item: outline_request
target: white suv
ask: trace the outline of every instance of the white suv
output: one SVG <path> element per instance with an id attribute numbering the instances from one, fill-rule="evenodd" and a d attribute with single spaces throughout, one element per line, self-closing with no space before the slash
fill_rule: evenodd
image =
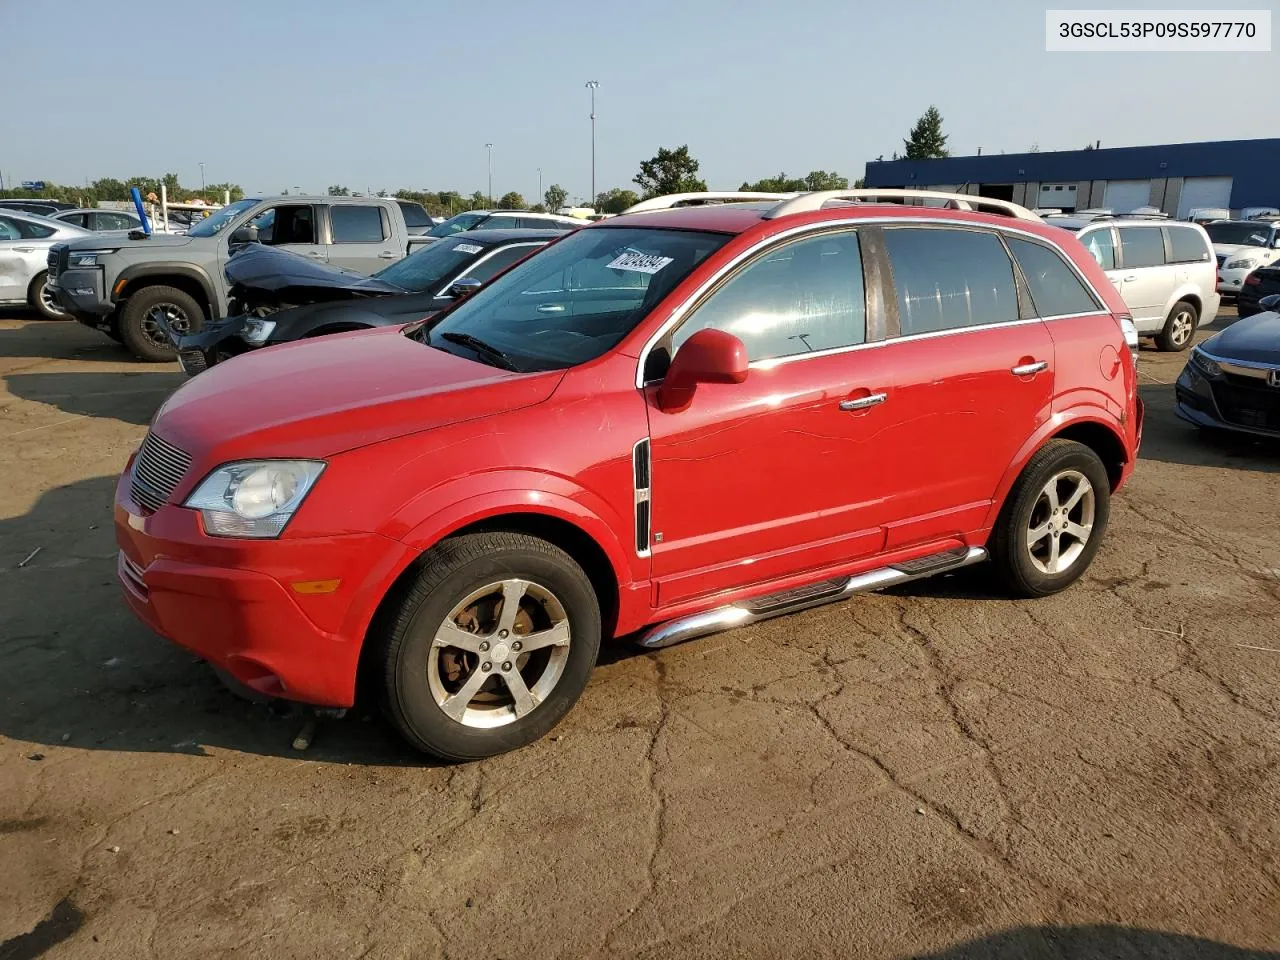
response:
<path id="1" fill-rule="evenodd" d="M 1220 303 L 1213 249 L 1205 229 L 1195 224 L 1164 219 L 1119 216 L 1082 220 L 1065 217 L 1048 218 L 1046 222 L 1074 232 L 1110 278 L 1130 310 L 1139 334 L 1153 337 L 1159 350 L 1182 351 L 1191 343 L 1196 327 L 1214 322 Z"/>
<path id="2" fill-rule="evenodd" d="M 1205 229 L 1214 246 L 1218 267 L 1217 291 L 1228 296 L 1238 295 L 1245 279 L 1249 273 L 1280 260 L 1280 218 L 1269 216 L 1251 220 L 1219 220 L 1206 225 Z"/>

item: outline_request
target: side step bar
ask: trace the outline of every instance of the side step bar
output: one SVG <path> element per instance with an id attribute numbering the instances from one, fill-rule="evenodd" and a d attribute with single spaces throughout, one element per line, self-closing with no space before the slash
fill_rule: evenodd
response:
<path id="1" fill-rule="evenodd" d="M 659 649 L 699 637 L 840 600 L 856 594 L 881 589 L 939 573 L 977 564 L 987 558 L 987 551 L 979 547 L 968 547 L 876 569 L 848 578 L 838 578 L 740 602 L 658 624 L 642 634 L 636 644 L 643 649 Z"/>

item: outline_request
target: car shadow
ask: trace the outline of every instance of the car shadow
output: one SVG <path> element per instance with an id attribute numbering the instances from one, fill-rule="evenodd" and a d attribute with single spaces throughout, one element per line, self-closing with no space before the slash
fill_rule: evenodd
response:
<path id="1" fill-rule="evenodd" d="M 137 362 L 128 350 L 105 334 L 71 320 L 46 320 L 31 312 L 0 311 L 0 358 L 28 357 L 46 360 L 78 360 L 112 362 Z"/>
<path id="2" fill-rule="evenodd" d="M 181 372 L 171 372 L 166 368 L 152 369 L 143 368 L 117 372 L 17 372 L 1 376 L 10 395 L 25 400 L 54 406 L 67 413 L 79 416 L 112 419 L 144 426 L 149 424 L 155 412 L 170 394 L 187 379 Z"/>
<path id="3" fill-rule="evenodd" d="M 1178 418 L 1175 412 L 1175 392 L 1173 383 L 1142 383 L 1138 389 L 1146 407 L 1142 444 L 1138 459 L 1175 464 L 1255 471 L 1270 473 L 1280 472 L 1280 441 L 1240 433 L 1204 431 Z"/>
<path id="4" fill-rule="evenodd" d="M 291 742 L 313 715 L 303 707 L 279 701 L 253 704 L 230 692 L 196 656 L 155 635 L 127 609 L 116 576 L 116 551 L 111 513 L 116 477 L 104 475 L 46 491 L 25 515 L 0 520 L 0 737 L 30 743 L 21 752 L 32 762 L 40 762 L 47 748 L 179 753 L 202 756 L 212 747 L 327 763 L 384 766 L 425 766 L 433 763 L 406 746 L 376 711 L 360 703 L 342 719 L 320 719 L 313 744 L 305 754 L 294 750 Z"/>
<path id="5" fill-rule="evenodd" d="M 913 955 L 912 960 L 1158 960 L 1280 960 L 1280 952 L 1241 948 L 1195 936 L 1113 925 L 1019 927 L 962 943 L 937 952 Z"/>

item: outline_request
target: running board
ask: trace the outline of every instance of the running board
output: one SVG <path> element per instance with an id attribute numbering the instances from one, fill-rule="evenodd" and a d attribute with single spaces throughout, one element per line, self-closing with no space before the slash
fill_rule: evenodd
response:
<path id="1" fill-rule="evenodd" d="M 642 634 L 636 644 L 643 649 L 659 649 L 699 637 L 837 601 L 859 593 L 877 590 L 981 562 L 987 558 L 987 551 L 979 547 L 969 547 L 915 559 L 876 569 L 848 578 L 837 578 L 751 599 L 658 624 Z"/>

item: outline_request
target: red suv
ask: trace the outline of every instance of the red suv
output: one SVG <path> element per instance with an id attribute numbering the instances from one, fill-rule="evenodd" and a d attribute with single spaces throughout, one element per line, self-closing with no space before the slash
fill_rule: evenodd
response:
<path id="1" fill-rule="evenodd" d="M 1117 291 L 1078 241 L 1012 203 L 909 191 L 845 191 L 752 202 L 679 207 L 668 197 L 564 237 L 427 322 L 298 342 L 241 356 L 185 384 L 164 404 L 117 486 L 119 574 L 130 606 L 147 624 L 259 692 L 318 705 L 351 706 L 360 674 L 379 686 L 386 712 L 413 745 L 448 759 L 480 758 L 526 744 L 553 728 L 583 691 L 603 638 L 633 634 L 651 648 L 990 558 L 1009 591 L 1025 598 L 1059 591 L 1084 573 L 1106 529 L 1110 498 L 1132 471 L 1143 420 L 1134 367 L 1136 335 Z M 872 201 L 932 196 L 946 207 Z"/>

